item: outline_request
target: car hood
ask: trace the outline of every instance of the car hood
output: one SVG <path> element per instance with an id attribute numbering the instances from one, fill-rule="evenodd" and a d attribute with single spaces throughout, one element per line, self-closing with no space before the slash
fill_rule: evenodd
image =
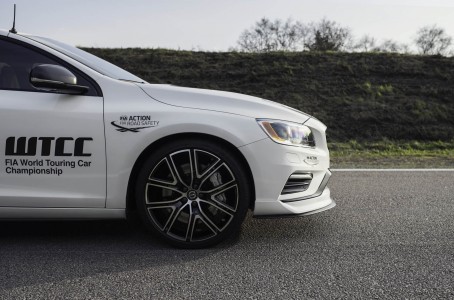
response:
<path id="1" fill-rule="evenodd" d="M 154 84 L 137 84 L 141 89 L 152 98 L 160 102 L 170 105 L 187 108 L 208 110 L 234 114 L 246 116 L 254 118 L 266 118 L 284 120 L 300 123 L 306 122 L 310 116 L 290 107 L 271 101 L 251 96 L 236 93 L 212 90 L 179 87 L 170 85 Z"/>

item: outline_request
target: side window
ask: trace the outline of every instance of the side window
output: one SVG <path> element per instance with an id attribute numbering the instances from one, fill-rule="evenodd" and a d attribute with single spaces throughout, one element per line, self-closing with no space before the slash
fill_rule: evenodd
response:
<path id="1" fill-rule="evenodd" d="M 43 92 L 33 86 L 30 82 L 30 73 L 33 67 L 42 64 L 47 64 L 62 65 L 62 64 L 47 56 L 24 46 L 0 39 L 0 90 L 15 90 L 22 91 Z M 97 96 L 97 90 L 93 85 L 78 72 L 67 66 L 63 65 L 77 76 L 77 84 L 87 86 L 90 88 L 86 96 Z"/>

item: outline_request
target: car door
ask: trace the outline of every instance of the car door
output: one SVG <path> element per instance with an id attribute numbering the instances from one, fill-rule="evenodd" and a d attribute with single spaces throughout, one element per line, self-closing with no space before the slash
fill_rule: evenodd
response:
<path id="1" fill-rule="evenodd" d="M 106 187 L 106 165 L 103 114 L 103 99 L 101 91 L 94 81 L 72 66 L 42 50 L 3 36 L 0 41 L 0 207 L 29 207 L 82 208 L 105 207 Z M 90 87 L 85 95 L 73 95 L 35 88 L 30 82 L 30 73 L 33 67 L 46 64 L 63 66 L 77 76 L 77 84 Z"/>

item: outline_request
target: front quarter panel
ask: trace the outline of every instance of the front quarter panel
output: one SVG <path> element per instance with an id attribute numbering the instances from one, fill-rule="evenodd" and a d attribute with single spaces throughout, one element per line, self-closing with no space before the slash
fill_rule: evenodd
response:
<path id="1" fill-rule="evenodd" d="M 257 124 L 254 118 L 219 112 L 171 106 L 154 100 L 147 95 L 138 87 L 133 84 L 123 83 L 105 91 L 105 113 L 107 162 L 108 166 L 107 175 L 107 208 L 126 208 L 126 193 L 132 169 L 137 159 L 144 150 L 159 139 L 172 135 L 183 133 L 200 133 L 215 136 L 225 140 L 233 145 L 238 147 L 264 139 L 269 139 Z"/>

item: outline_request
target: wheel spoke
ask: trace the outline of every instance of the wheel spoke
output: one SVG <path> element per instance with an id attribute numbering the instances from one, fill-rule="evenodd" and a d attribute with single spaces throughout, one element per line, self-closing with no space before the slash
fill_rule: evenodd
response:
<path id="1" fill-rule="evenodd" d="M 229 220 L 225 221 L 221 220 L 214 220 L 208 216 L 210 215 L 215 216 L 212 212 L 208 212 L 204 210 L 200 204 L 199 204 L 200 210 L 202 216 L 203 214 L 204 219 L 208 221 L 216 230 L 220 232 L 224 230 L 224 229 L 230 222 L 230 221 L 233 217 L 233 213 L 229 212 L 225 209 L 220 206 L 216 203 L 211 201 L 200 200 L 200 202 L 199 203 L 204 203 L 218 211 L 229 216 Z M 222 225 L 221 227 L 217 225 Z M 215 224 L 218 223 L 220 224 Z"/>
<path id="2" fill-rule="evenodd" d="M 194 224 L 191 231 L 190 241 L 203 240 L 214 236 L 217 235 L 217 231 L 204 219 L 203 215 L 195 215 L 194 218 Z M 207 237 L 201 239 L 199 238 L 194 237 L 194 232 L 198 222 L 204 223 L 203 224 L 204 226 L 210 230 L 212 234 L 207 236 Z"/>
<path id="3" fill-rule="evenodd" d="M 167 158 L 163 158 L 153 169 L 150 173 L 150 174 L 148 179 L 151 181 L 163 184 L 170 185 L 176 185 L 178 182 L 174 172 L 171 167 Z M 166 168 L 167 169 L 170 173 L 166 173 Z"/>
<path id="4" fill-rule="evenodd" d="M 176 175 L 179 182 L 189 188 L 192 186 L 194 179 L 194 171 L 191 152 L 189 149 L 187 149 L 170 154 L 169 158 L 171 162 L 170 164 L 172 170 Z M 185 180 L 187 176 L 187 172 L 191 173 L 189 181 Z M 182 172 L 185 168 L 189 168 L 186 173 Z M 181 158 L 187 155 L 187 159 L 183 160 Z M 178 160 L 177 158 L 178 155 Z"/>
<path id="5" fill-rule="evenodd" d="M 224 208 L 233 213 L 235 213 L 237 209 L 238 201 L 238 186 L 235 181 L 234 183 L 232 183 L 228 184 L 228 186 L 221 190 L 211 194 L 210 199 L 212 201 L 213 201 Z M 227 199 L 227 197 L 224 193 L 231 189 L 232 189 L 235 188 L 235 192 L 234 199 Z M 227 204 L 228 200 L 234 200 L 233 205 Z M 218 196 L 222 196 L 223 200 L 223 201 L 216 199 Z"/>
<path id="6" fill-rule="evenodd" d="M 233 179 L 228 182 L 222 184 L 210 190 L 202 191 L 201 192 L 213 195 L 216 195 L 237 185 L 236 181 L 237 180 Z"/>
<path id="7" fill-rule="evenodd" d="M 163 231 L 164 231 L 169 222 L 176 211 L 176 206 L 163 205 L 159 205 L 153 206 L 149 205 L 148 210 L 151 215 L 155 214 L 154 213 L 153 210 L 158 211 L 156 210 L 170 209 L 171 211 L 170 215 L 164 223 L 164 225 L 161 224 L 154 219 L 153 220 L 158 227 Z"/>
<path id="8" fill-rule="evenodd" d="M 171 230 L 178 218 L 182 212 L 188 205 L 189 204 L 183 204 L 177 211 L 177 212 L 172 215 L 166 225 L 169 224 L 167 228 L 167 226 L 163 227 L 167 234 L 171 234 Z M 186 231 L 186 235 L 184 239 L 186 240 L 187 233 L 187 229 Z M 189 226 L 189 221 L 188 224 Z"/>
<path id="9" fill-rule="evenodd" d="M 144 204 L 148 207 L 156 208 L 160 208 L 161 206 L 166 205 L 174 204 L 178 202 L 184 198 L 183 196 L 182 196 L 175 199 L 166 201 L 159 201 L 147 202 Z"/>
<path id="10" fill-rule="evenodd" d="M 163 184 L 159 183 L 154 183 L 150 182 L 146 184 L 145 194 L 145 198 L 146 204 L 153 204 L 171 203 L 176 201 L 180 199 L 184 196 L 184 193 L 177 189 L 176 187 Z M 152 189 L 156 192 L 160 191 L 160 193 L 156 194 L 155 197 L 157 198 L 161 198 L 161 200 L 164 196 L 167 198 L 174 198 L 162 201 L 152 201 L 149 196 Z M 174 195 L 174 197 L 170 196 Z"/>
<path id="11" fill-rule="evenodd" d="M 177 192 L 181 194 L 183 194 L 183 193 L 176 185 L 172 185 L 164 183 L 154 180 L 148 180 L 147 185 L 148 186 L 152 186 L 168 190 L 171 190 Z"/>
<path id="12" fill-rule="evenodd" d="M 192 207 L 190 207 L 190 218 L 188 222 L 187 232 L 186 233 L 185 240 L 190 242 L 193 236 L 194 229 L 196 220 L 196 216 L 193 211 Z"/>
<path id="13" fill-rule="evenodd" d="M 205 182 L 214 174 L 222 167 L 226 164 L 222 163 L 220 164 L 216 163 L 211 169 L 206 172 L 205 173 L 201 178 L 201 182 L 200 187 L 202 187 Z"/>
<path id="14" fill-rule="evenodd" d="M 231 216 L 232 218 L 233 216 L 234 211 L 230 212 L 228 211 L 224 208 L 219 205 L 217 204 L 219 203 L 204 200 L 200 200 L 200 202 L 203 202 L 209 204 L 209 205 L 214 207 L 214 208 L 218 209 L 227 214 Z"/>
<path id="15" fill-rule="evenodd" d="M 195 217 L 192 206 L 190 205 L 189 204 L 190 216 L 189 214 L 189 219 L 187 223 L 187 229 L 185 239 L 187 241 L 189 241 L 190 237 L 190 233 L 192 237 L 192 230 L 194 227 Z"/>
<path id="16" fill-rule="evenodd" d="M 196 175 L 196 178 L 199 179 L 203 180 L 204 179 L 206 174 L 216 167 L 220 161 L 220 158 L 217 157 L 212 154 L 205 151 L 199 150 L 194 150 L 194 159 Z M 208 167 L 203 168 L 202 165 L 204 162 L 198 157 L 201 156 L 203 155 L 212 157 L 212 162 L 206 162 L 208 163 Z"/>

